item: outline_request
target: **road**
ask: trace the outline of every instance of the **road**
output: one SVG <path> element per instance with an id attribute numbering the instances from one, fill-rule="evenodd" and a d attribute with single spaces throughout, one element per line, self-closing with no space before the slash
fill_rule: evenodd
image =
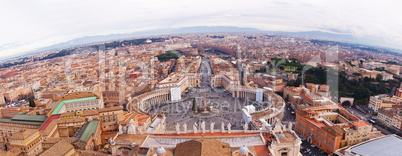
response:
<path id="1" fill-rule="evenodd" d="M 311 144 L 306 141 L 303 141 L 301 147 L 301 151 L 299 152 L 301 152 L 303 156 L 312 156 L 306 152 L 304 152 L 308 149 L 310 149 L 313 155 L 314 154 L 316 156 L 326 156 L 327 154 L 322 151 L 317 147 L 312 147 Z"/>
<path id="2" fill-rule="evenodd" d="M 367 122 L 372 118 L 370 117 L 372 117 L 374 116 L 367 112 L 361 112 L 365 110 L 359 110 L 353 107 L 347 107 L 347 110 L 350 112 L 354 115 L 362 119 Z M 392 133 L 376 124 L 375 124 L 374 123 L 373 127 L 378 128 L 376 129 L 387 135 Z"/>

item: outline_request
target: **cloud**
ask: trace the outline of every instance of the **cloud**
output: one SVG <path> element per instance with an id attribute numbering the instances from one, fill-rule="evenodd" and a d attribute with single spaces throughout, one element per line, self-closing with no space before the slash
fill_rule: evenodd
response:
<path id="1" fill-rule="evenodd" d="M 208 0 L 191 2 L 179 0 L 123 0 L 117 1 L 95 0 L 82 1 L 78 0 L 59 1 L 43 0 L 34 1 L 22 0 L 20 1 L 0 1 L 0 18 L 3 22 L 0 26 L 0 45 L 14 44 L 5 48 L 0 48 L 0 57 L 8 56 L 46 46 L 85 36 L 100 35 L 105 35 L 113 33 L 126 33 L 143 30 L 166 28 L 175 28 L 189 26 L 234 26 L 255 28 L 272 31 L 323 31 L 350 34 L 361 40 L 368 39 L 392 47 L 402 48 L 402 19 L 399 1 L 370 1 L 356 0 L 352 1 L 344 0 L 333 1 L 327 0 L 269 0 L 265 1 L 257 0 L 246 1 Z"/>

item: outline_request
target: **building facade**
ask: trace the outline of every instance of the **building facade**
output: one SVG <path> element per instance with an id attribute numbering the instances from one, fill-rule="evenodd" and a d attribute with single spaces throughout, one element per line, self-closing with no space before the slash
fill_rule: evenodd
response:
<path id="1" fill-rule="evenodd" d="M 300 134 L 304 136 L 309 142 L 314 144 L 323 151 L 327 153 L 332 153 L 336 150 L 343 147 L 349 145 L 353 145 L 365 141 L 369 139 L 372 126 L 364 121 L 361 120 L 339 106 L 337 105 L 330 105 L 328 106 L 324 106 L 307 108 L 303 109 L 297 111 L 296 116 L 296 131 Z"/>
<path id="2" fill-rule="evenodd" d="M 37 155 L 43 151 L 42 145 L 43 139 L 39 131 L 31 129 L 28 129 L 21 132 L 16 133 L 13 135 L 8 137 L 8 139 L 10 143 L 10 149 L 12 148 L 16 148 L 22 151 L 22 153 L 26 156 L 33 156 Z"/>

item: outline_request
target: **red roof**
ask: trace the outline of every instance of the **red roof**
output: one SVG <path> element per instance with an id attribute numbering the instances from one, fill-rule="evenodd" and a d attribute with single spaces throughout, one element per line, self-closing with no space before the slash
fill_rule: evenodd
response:
<path id="1" fill-rule="evenodd" d="M 312 103 L 313 103 L 313 100 L 305 94 L 300 95 L 309 102 Z"/>
<path id="2" fill-rule="evenodd" d="M 40 131 L 42 131 L 46 129 L 49 124 L 50 124 L 52 120 L 57 119 L 58 119 L 61 114 L 55 114 L 57 115 L 53 115 L 46 120 L 44 124 L 43 123 L 39 130 Z"/>
<path id="3" fill-rule="evenodd" d="M 332 109 L 338 109 L 342 108 L 338 105 L 324 105 L 326 106 L 313 107 L 305 109 L 308 110 L 312 110 L 310 111 L 317 110 Z"/>
<path id="4" fill-rule="evenodd" d="M 370 125 L 364 121 L 357 121 L 359 122 L 354 122 L 354 126 L 355 125 L 358 127 L 362 127 Z"/>
<path id="5" fill-rule="evenodd" d="M 394 104 L 393 103 L 392 108 L 402 108 L 402 105 L 397 104 L 399 105 L 395 104 Z"/>

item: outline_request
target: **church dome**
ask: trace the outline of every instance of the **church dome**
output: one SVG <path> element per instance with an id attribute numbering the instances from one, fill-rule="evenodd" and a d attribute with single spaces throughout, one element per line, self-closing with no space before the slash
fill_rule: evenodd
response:
<path id="1" fill-rule="evenodd" d="M 163 147 L 159 147 L 158 149 L 157 147 L 156 154 L 159 154 L 157 155 L 162 154 L 166 153 L 166 151 Z"/>
<path id="2" fill-rule="evenodd" d="M 239 153 L 242 154 L 248 154 L 249 152 L 249 150 L 244 144 L 241 148 L 240 146 Z"/>

